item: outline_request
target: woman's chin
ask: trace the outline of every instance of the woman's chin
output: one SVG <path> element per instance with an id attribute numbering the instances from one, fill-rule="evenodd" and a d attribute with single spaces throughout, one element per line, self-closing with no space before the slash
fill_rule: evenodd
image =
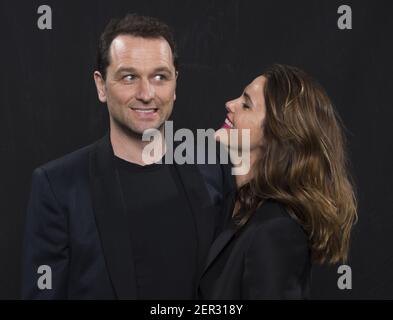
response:
<path id="1" fill-rule="evenodd" d="M 214 136 L 216 141 L 221 143 L 222 144 L 226 146 L 229 146 L 229 129 L 225 128 L 221 128 L 217 130 L 216 131 Z"/>
<path id="2" fill-rule="evenodd" d="M 239 137 L 230 133 L 232 129 L 222 127 L 216 131 L 214 136 L 216 141 L 223 145 L 228 149 L 232 150 L 233 151 L 239 151 L 242 149 L 241 140 L 239 144 L 239 139 L 235 139 Z M 231 135 L 234 140 L 233 140 L 231 144 Z"/>

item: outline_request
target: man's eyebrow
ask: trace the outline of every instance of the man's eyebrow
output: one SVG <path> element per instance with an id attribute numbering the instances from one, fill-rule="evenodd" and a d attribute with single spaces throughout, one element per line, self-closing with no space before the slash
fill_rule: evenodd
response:
<path id="1" fill-rule="evenodd" d="M 117 73 L 128 72 L 132 73 L 136 73 L 138 72 L 137 69 L 136 69 L 132 67 L 121 67 L 115 72 Z M 171 71 L 168 67 L 164 66 L 160 67 L 159 67 L 155 69 L 154 69 L 153 73 L 162 72 L 172 73 L 171 72 Z"/>
<path id="2" fill-rule="evenodd" d="M 168 67 L 162 66 L 164 67 L 159 67 L 155 69 L 154 68 L 154 72 L 163 72 L 172 73 L 170 69 Z"/>
<path id="3" fill-rule="evenodd" d="M 128 72 L 135 73 L 137 72 L 135 68 L 129 67 L 123 67 L 119 68 L 116 72 L 117 73 Z"/>

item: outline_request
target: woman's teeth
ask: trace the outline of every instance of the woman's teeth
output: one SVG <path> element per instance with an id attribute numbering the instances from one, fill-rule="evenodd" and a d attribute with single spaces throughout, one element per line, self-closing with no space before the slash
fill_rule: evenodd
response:
<path id="1" fill-rule="evenodd" d="M 225 124 L 227 124 L 230 128 L 234 128 L 234 126 L 231 121 L 227 118 L 225 120 Z"/>

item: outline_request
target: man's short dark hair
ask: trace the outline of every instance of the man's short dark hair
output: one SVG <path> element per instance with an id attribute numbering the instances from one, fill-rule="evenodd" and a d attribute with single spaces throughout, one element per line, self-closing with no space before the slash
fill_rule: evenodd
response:
<path id="1" fill-rule="evenodd" d="M 128 14 L 122 18 L 116 18 L 111 20 L 105 28 L 99 40 L 97 59 L 97 69 L 105 80 L 106 76 L 106 72 L 110 62 L 110 56 L 109 49 L 112 42 L 118 35 L 128 35 L 136 37 L 140 37 L 150 39 L 164 38 L 168 43 L 172 51 L 173 61 L 176 70 L 178 66 L 178 60 L 174 38 L 172 31 L 167 24 L 154 17 L 143 16 L 136 14 Z"/>

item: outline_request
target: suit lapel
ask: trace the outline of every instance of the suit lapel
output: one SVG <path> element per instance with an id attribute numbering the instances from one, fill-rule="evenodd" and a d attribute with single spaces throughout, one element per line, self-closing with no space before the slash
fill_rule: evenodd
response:
<path id="1" fill-rule="evenodd" d="M 130 230 L 119 178 L 114 162 L 114 155 L 108 134 L 94 145 L 90 153 L 89 165 L 90 175 L 90 185 L 92 193 L 93 208 L 108 270 L 116 294 L 119 299 L 137 299 L 137 293 L 134 262 L 133 257 Z M 214 237 L 215 221 L 219 208 L 213 206 L 204 180 L 196 165 L 185 164 L 181 165 L 174 163 L 174 171 L 179 177 L 193 216 L 197 235 L 198 250 L 197 255 L 198 270 L 197 279 L 201 276 L 209 249 Z"/>
<path id="2" fill-rule="evenodd" d="M 211 246 L 205 263 L 202 271 L 201 278 L 203 275 L 218 256 L 221 252 L 226 246 L 235 236 L 238 230 L 234 223 L 232 219 L 232 213 L 234 205 L 234 191 L 233 191 L 227 195 L 227 196 L 224 200 L 224 205 L 222 209 L 224 211 L 225 217 L 224 221 L 222 221 L 225 225 L 222 232 L 219 234 Z"/>
<path id="3" fill-rule="evenodd" d="M 129 227 L 129 221 L 127 217 L 121 188 L 118 173 L 115 167 L 113 150 L 110 142 L 109 133 L 102 139 L 94 144 L 90 153 L 89 166 L 91 192 L 96 221 L 107 266 L 109 273 L 116 295 L 120 299 L 137 299 L 137 294 L 134 263 L 132 253 L 131 237 Z"/>
<path id="4" fill-rule="evenodd" d="M 204 181 L 196 165 L 185 164 L 179 165 L 175 163 L 174 167 L 179 176 L 183 188 L 191 209 L 194 219 L 197 236 L 198 250 L 198 272 L 197 279 L 198 279 L 204 265 L 209 248 L 213 240 L 214 234 L 215 222 L 218 212 L 218 208 L 213 206 Z"/>
<path id="5" fill-rule="evenodd" d="M 231 226 L 220 234 L 216 239 L 212 245 L 209 251 L 201 276 L 204 274 L 217 257 L 226 246 L 232 240 L 236 234 L 236 228 L 235 226 Z"/>

